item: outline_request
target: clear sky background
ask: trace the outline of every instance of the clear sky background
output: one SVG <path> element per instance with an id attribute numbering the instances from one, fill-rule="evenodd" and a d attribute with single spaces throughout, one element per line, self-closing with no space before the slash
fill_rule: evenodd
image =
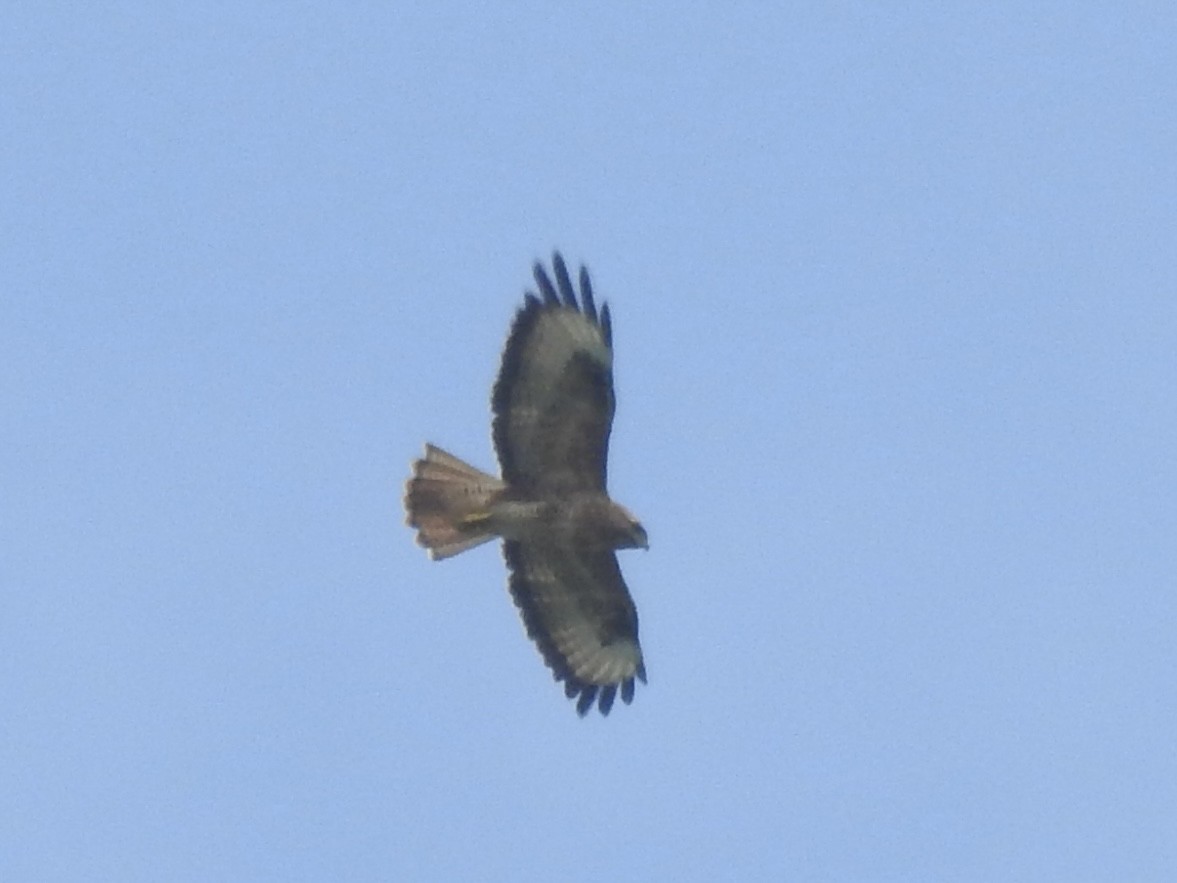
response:
<path id="1" fill-rule="evenodd" d="M 1177 878 L 1177 19 L 1173 4 L 906 4 L 531 4 L 361 4 L 14 5 L 0 19 L 0 872 L 4 881 L 415 880 L 1171 880 Z M 432 564 L 403 525 L 401 486 L 425 439 L 490 468 L 489 395 L 505 336 L 535 261 L 558 249 L 589 268 L 615 315 L 619 406 L 611 453 L 611 491 L 649 527 L 651 550 L 621 555 L 639 610 L 650 678 L 630 706 L 580 720 L 524 635 L 494 546 Z"/>

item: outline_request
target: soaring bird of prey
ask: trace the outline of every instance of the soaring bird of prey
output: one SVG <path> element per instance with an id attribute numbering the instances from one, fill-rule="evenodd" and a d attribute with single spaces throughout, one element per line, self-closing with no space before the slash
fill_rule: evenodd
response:
<path id="1" fill-rule="evenodd" d="M 552 275 L 538 262 L 533 267 L 538 294 L 529 290 L 513 321 L 492 395 L 493 439 L 501 468 L 499 479 L 428 443 L 423 458 L 416 461 L 404 495 L 408 523 L 433 559 L 444 559 L 499 537 L 510 573 L 509 587 L 528 634 L 582 717 L 595 705 L 607 716 L 618 693 L 626 704 L 632 701 L 636 680 L 647 681 L 639 640 L 637 612 L 618 565 L 617 548 L 648 548 L 646 531 L 632 514 L 609 498 L 606 488 L 607 450 L 614 410 L 612 325 L 608 305 L 596 306 L 589 276 L 583 265 L 579 273 L 579 297 L 559 252 L 552 259 Z"/>

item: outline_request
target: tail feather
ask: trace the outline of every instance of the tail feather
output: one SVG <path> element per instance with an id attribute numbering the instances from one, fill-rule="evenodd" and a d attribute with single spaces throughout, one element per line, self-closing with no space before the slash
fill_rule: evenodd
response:
<path id="1" fill-rule="evenodd" d="M 431 557 L 438 560 L 450 557 L 493 539 L 496 535 L 489 525 L 490 504 L 505 487 L 504 483 L 435 446 L 427 443 L 425 457 L 414 462 L 413 475 L 407 483 L 404 501 L 409 525 L 417 529 L 417 542 L 428 550 Z"/>

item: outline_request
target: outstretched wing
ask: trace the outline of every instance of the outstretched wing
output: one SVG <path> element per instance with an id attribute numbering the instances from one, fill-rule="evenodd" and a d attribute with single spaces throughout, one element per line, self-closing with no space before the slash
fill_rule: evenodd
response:
<path id="1" fill-rule="evenodd" d="M 583 717 L 596 703 L 602 714 L 608 714 L 619 691 L 623 702 L 631 703 L 636 679 L 647 681 L 639 642 L 637 612 L 623 580 L 614 552 L 604 547 L 572 548 L 540 543 L 509 541 L 504 543 L 504 553 L 510 572 L 510 592 L 522 615 L 529 636 L 536 644 L 556 680 L 564 682 L 566 696 L 577 699 L 577 712 Z"/>
<path id="2" fill-rule="evenodd" d="M 505 482 L 520 491 L 561 492 L 605 489 L 608 440 L 615 406 L 612 376 L 612 343 L 611 320 L 607 304 L 597 311 L 587 270 L 581 266 L 579 277 L 579 300 L 560 253 L 553 254 L 555 285 L 539 262 L 533 268 L 540 295 L 528 291 L 524 306 L 518 311 L 507 342 L 492 398 L 494 442 Z"/>

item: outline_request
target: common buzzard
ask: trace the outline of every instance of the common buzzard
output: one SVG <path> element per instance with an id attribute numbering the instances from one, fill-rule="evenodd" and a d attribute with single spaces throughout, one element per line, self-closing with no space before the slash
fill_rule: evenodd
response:
<path id="1" fill-rule="evenodd" d="M 622 576 L 614 550 L 621 548 L 647 548 L 647 535 L 641 524 L 625 509 L 611 500 L 606 491 L 607 447 L 615 405 L 612 377 L 612 328 L 608 305 L 597 308 L 587 270 L 579 269 L 579 299 L 560 253 L 551 261 L 555 283 L 540 263 L 533 265 L 538 294 L 529 291 L 515 317 L 492 396 L 493 438 L 503 477 L 496 479 L 429 443 L 406 486 L 407 521 L 433 559 L 444 559 L 501 536 L 509 573 L 509 588 L 529 635 L 582 717 L 595 705 L 607 716 L 619 691 L 624 703 L 632 702 L 636 678 L 645 682 L 646 674 L 639 642 L 637 612 Z"/>

